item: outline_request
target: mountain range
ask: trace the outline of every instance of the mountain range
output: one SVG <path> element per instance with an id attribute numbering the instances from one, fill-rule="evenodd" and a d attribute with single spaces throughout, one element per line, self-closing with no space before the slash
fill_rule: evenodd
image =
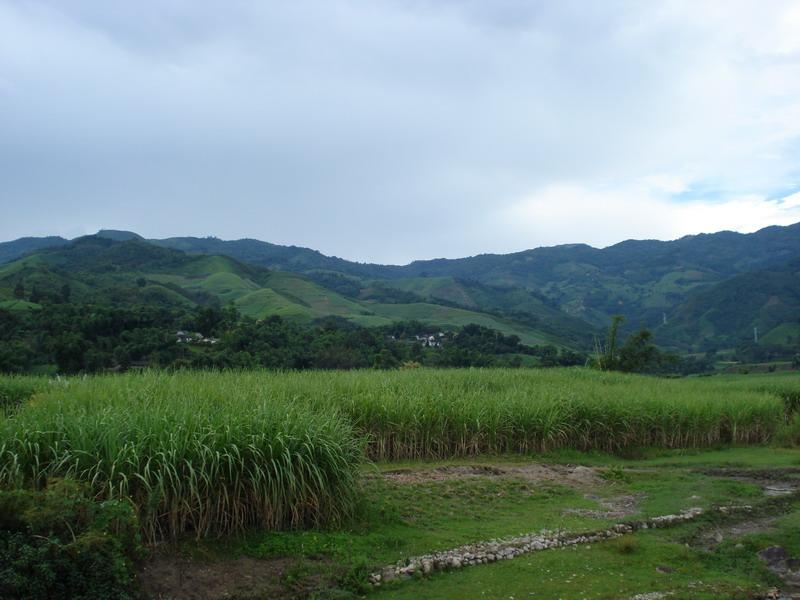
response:
<path id="1" fill-rule="evenodd" d="M 586 350 L 617 313 L 625 316 L 628 330 L 643 327 L 653 330 L 659 344 L 689 351 L 731 348 L 758 338 L 760 344 L 800 347 L 800 223 L 786 227 L 772 226 L 750 234 L 726 232 L 688 236 L 672 241 L 630 240 L 602 249 L 580 244 L 538 248 L 510 254 L 485 254 L 466 258 L 423 260 L 400 266 L 352 262 L 303 247 L 277 245 L 253 239 L 225 241 L 214 237 L 179 237 L 147 240 L 133 232 L 108 230 L 73 240 L 56 237 L 28 237 L 0 244 L 0 306 L 19 310 L 35 308 L 35 302 L 14 297 L 18 285 L 27 290 L 56 290 L 68 285 L 74 301 L 155 302 L 190 306 L 212 302 L 232 303 L 243 313 L 260 319 L 271 314 L 307 321 L 334 315 L 363 326 L 383 325 L 396 320 L 416 319 L 438 327 L 455 328 L 473 322 L 519 336 L 526 344 L 548 343 Z"/>

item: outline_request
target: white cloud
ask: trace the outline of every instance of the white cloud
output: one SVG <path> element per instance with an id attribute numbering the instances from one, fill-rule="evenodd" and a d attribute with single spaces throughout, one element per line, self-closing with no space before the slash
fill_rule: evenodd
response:
<path id="1" fill-rule="evenodd" d="M 529 197 L 502 209 L 495 214 L 493 223 L 495 227 L 507 231 L 509 238 L 517 243 L 519 249 L 526 247 L 571 242 L 588 243 L 597 247 L 604 247 L 632 237 L 629 232 L 635 231 L 638 239 L 675 239 L 685 235 L 730 230 L 748 233 L 772 225 L 788 225 L 800 221 L 800 193 L 778 199 L 769 199 L 756 195 L 747 195 L 719 201 L 697 200 L 679 202 L 671 201 L 659 187 L 649 187 L 646 179 L 641 185 L 599 190 L 568 184 L 554 184 L 543 189 Z"/>

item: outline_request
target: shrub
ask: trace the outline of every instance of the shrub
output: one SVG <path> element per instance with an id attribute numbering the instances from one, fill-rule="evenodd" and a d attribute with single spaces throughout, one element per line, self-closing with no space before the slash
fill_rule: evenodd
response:
<path id="1" fill-rule="evenodd" d="M 12 410 L 38 392 L 46 387 L 46 380 L 34 377 L 16 376 L 0 376 L 0 414 Z"/>
<path id="2" fill-rule="evenodd" d="M 0 492 L 0 597 L 10 600 L 19 599 L 44 600 L 63 598 L 86 600 L 113 598 L 125 599 L 133 598 L 134 562 L 142 557 L 143 550 L 138 537 L 138 524 L 132 507 L 124 501 L 96 502 L 87 495 L 85 486 L 69 480 L 52 480 L 43 491 L 14 490 Z"/>
<path id="3" fill-rule="evenodd" d="M 800 414 L 794 414 L 786 424 L 779 429 L 774 438 L 774 441 L 776 445 L 784 447 L 795 447 L 800 446 Z"/>
<path id="4" fill-rule="evenodd" d="M 624 536 L 611 541 L 609 543 L 610 548 L 617 553 L 625 555 L 635 553 L 638 548 L 637 540 L 631 536 Z"/>

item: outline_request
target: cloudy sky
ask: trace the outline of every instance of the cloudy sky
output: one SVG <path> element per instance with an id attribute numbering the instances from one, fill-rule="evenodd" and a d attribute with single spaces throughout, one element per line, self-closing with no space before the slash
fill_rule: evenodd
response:
<path id="1" fill-rule="evenodd" d="M 685 234 L 729 229 L 744 231 L 800 221 L 800 0 L 669 0 L 658 1 L 366 0 L 219 1 L 0 0 L 0 241 L 27 235 L 59 234 L 70 238 L 104 228 L 132 229 L 148 237 L 212 235 L 308 246 L 349 259 L 399 263 L 418 258 L 453 257 L 575 242 L 604 246 L 628 238 L 671 239 Z"/>

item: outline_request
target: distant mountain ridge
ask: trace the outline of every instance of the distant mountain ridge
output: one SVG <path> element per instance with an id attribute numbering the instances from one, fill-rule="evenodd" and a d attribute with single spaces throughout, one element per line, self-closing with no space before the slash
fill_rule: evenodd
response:
<path id="1" fill-rule="evenodd" d="M 416 295 L 410 297 L 391 291 L 347 297 L 300 274 L 253 265 L 225 255 L 193 254 L 153 244 L 128 235 L 114 235 L 123 241 L 97 236 L 85 236 L 62 245 L 38 250 L 0 267 L 0 310 L 35 310 L 44 302 L 71 302 L 131 307 L 143 306 L 190 309 L 209 304 L 234 305 L 240 313 L 258 319 L 276 315 L 292 320 L 309 322 L 334 316 L 362 326 L 380 326 L 403 320 L 417 320 L 437 328 L 456 329 L 473 322 L 510 335 L 516 335 L 526 344 L 554 343 L 571 347 L 587 347 L 593 332 L 582 322 L 570 323 L 569 317 L 564 317 L 567 327 L 553 327 L 561 315 L 552 308 L 553 317 L 541 322 L 510 319 L 481 309 L 438 304 Z"/>
<path id="2" fill-rule="evenodd" d="M 0 265 L 17 259 L 27 254 L 44 248 L 64 246 L 70 241 L 60 236 L 49 236 L 47 237 L 25 237 L 15 240 L 7 242 L 0 242 Z"/>
<path id="3" fill-rule="evenodd" d="M 627 328 L 643 326 L 656 330 L 657 340 L 688 349 L 735 343 L 747 339 L 747 330 L 761 323 L 763 337 L 791 344 L 792 335 L 779 332 L 792 330 L 793 290 L 798 273 L 787 265 L 800 258 L 800 223 L 788 226 L 772 226 L 750 234 L 725 232 L 687 236 L 673 241 L 629 240 L 601 249 L 581 244 L 537 248 L 509 254 L 486 254 L 458 259 L 437 259 L 417 261 L 401 266 L 360 263 L 326 255 L 308 248 L 278 245 L 251 239 L 226 241 L 217 238 L 177 237 L 146 241 L 151 245 L 198 255 L 224 255 L 253 266 L 302 275 L 305 281 L 328 290 L 349 303 L 378 303 L 386 307 L 420 305 L 414 314 L 446 309 L 483 312 L 529 327 L 569 344 L 586 338 L 582 331 L 594 333 L 618 313 L 627 316 Z M 61 237 L 21 239 L 0 244 L 0 264 L 44 248 L 69 244 Z M 765 310 L 755 297 L 759 282 L 769 281 L 774 291 Z M 97 236 L 114 240 L 144 240 L 133 232 L 102 230 Z M 762 271 L 761 280 L 745 276 Z"/>

